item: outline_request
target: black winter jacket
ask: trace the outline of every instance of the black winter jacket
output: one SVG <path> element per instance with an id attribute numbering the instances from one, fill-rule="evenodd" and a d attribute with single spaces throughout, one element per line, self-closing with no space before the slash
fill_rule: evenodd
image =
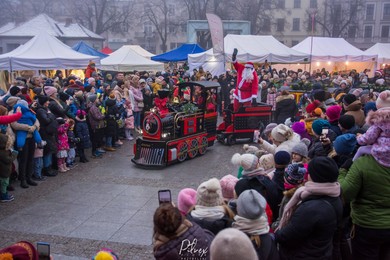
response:
<path id="1" fill-rule="evenodd" d="M 36 116 L 39 121 L 40 125 L 40 129 L 39 132 L 41 136 L 41 138 L 47 142 L 46 146 L 44 148 L 44 154 L 46 155 L 50 153 L 53 153 L 57 152 L 57 143 L 56 139 L 57 135 L 57 130 L 59 125 L 55 115 L 52 113 L 46 108 L 40 105 L 38 105 L 36 109 Z"/>
<path id="2" fill-rule="evenodd" d="M 292 215 L 287 225 L 275 233 L 275 238 L 279 245 L 279 250 L 281 259 L 294 259 L 317 260 L 332 259 L 332 255 L 333 245 L 332 240 L 342 216 L 342 203 L 339 197 L 335 198 L 326 196 L 313 196 L 304 200 L 298 207 Z"/>
<path id="3" fill-rule="evenodd" d="M 215 235 L 223 229 L 231 227 L 233 220 L 231 219 L 226 215 L 222 218 L 221 219 L 212 221 L 201 219 L 196 218 L 191 216 L 191 212 L 189 212 L 186 217 L 188 220 L 199 225 L 201 227 L 210 231 Z"/>
<path id="4" fill-rule="evenodd" d="M 295 99 L 289 98 L 280 98 L 284 96 L 281 96 L 276 99 L 276 105 L 275 118 L 277 123 L 280 124 L 284 124 L 285 120 L 289 118 L 294 118 L 298 110 L 297 109 L 297 105 L 295 101 Z"/>

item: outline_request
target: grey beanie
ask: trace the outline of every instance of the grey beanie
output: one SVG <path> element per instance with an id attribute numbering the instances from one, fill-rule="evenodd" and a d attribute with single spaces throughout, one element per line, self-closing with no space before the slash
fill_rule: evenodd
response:
<path id="1" fill-rule="evenodd" d="M 291 153 L 294 153 L 300 155 L 304 157 L 308 157 L 308 148 L 306 144 L 302 142 L 299 143 L 292 148 Z"/>
<path id="2" fill-rule="evenodd" d="M 88 96 L 88 101 L 92 103 L 94 103 L 96 101 L 97 97 L 97 95 L 95 94 L 91 94 L 89 95 Z"/>
<path id="3" fill-rule="evenodd" d="M 257 191 L 252 189 L 244 191 L 240 194 L 238 199 L 237 200 L 237 214 L 242 217 L 249 219 L 257 219 L 261 217 L 265 212 L 266 202 L 265 198 Z"/>
<path id="4" fill-rule="evenodd" d="M 268 124 L 263 132 L 264 135 L 267 136 L 271 133 L 272 129 L 276 127 L 278 125 L 275 123 L 272 123 Z"/>

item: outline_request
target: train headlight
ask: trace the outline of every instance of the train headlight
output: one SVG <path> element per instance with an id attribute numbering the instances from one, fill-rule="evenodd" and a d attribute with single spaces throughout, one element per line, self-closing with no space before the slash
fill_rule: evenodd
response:
<path id="1" fill-rule="evenodd" d="M 167 133 L 163 133 L 162 136 L 162 138 L 167 138 L 171 135 L 170 134 L 168 131 Z"/>

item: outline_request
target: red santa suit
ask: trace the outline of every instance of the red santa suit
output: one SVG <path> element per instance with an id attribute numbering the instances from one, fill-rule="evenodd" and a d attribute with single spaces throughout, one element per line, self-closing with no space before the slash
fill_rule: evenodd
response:
<path id="1" fill-rule="evenodd" d="M 237 73 L 237 83 L 236 88 L 233 94 L 234 100 L 233 108 L 236 113 L 241 106 L 250 106 L 253 98 L 257 98 L 258 86 L 259 83 L 257 74 L 254 68 L 253 63 L 247 62 L 244 66 L 236 61 L 233 62 L 234 66 Z M 243 73 L 246 67 L 251 67 L 253 70 L 253 80 L 243 80 Z"/>

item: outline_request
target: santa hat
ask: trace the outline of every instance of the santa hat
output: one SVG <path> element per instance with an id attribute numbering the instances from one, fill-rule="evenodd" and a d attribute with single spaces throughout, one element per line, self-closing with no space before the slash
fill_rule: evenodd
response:
<path id="1" fill-rule="evenodd" d="M 382 72 L 380 70 L 376 70 L 375 73 L 376 74 L 377 73 L 381 75 L 382 77 Z"/>
<path id="2" fill-rule="evenodd" d="M 246 68 L 252 68 L 253 69 L 254 68 L 254 64 L 251 62 L 247 62 L 245 65 Z"/>

